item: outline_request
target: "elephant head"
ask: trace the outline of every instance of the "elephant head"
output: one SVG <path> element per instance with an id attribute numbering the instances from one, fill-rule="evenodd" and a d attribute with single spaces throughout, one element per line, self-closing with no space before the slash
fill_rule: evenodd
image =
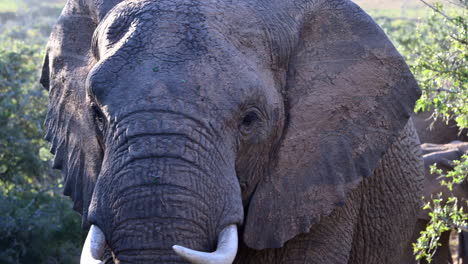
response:
<path id="1" fill-rule="evenodd" d="M 396 138 L 408 120 L 420 91 L 406 64 L 380 28 L 355 4 L 345 0 L 323 1 L 300 0 L 248 1 L 137 0 L 133 1 L 105 0 L 69 0 L 50 37 L 41 82 L 49 90 L 50 102 L 46 124 L 55 159 L 54 166 L 62 170 L 65 178 L 65 194 L 74 200 L 74 209 L 82 214 L 84 229 L 94 225 L 89 234 L 98 234 L 87 242 L 94 258 L 98 258 L 104 240 L 119 263 L 174 262 L 183 261 L 171 248 L 175 244 L 199 251 L 218 251 L 213 256 L 179 247 L 174 249 L 187 260 L 196 263 L 212 263 L 203 258 L 225 256 L 227 263 L 235 254 L 236 244 L 224 240 L 237 240 L 236 226 L 241 227 L 241 242 L 254 249 L 277 248 L 298 234 L 308 232 L 321 218 L 345 203 L 346 195 L 365 177 L 370 176 L 383 154 Z"/>

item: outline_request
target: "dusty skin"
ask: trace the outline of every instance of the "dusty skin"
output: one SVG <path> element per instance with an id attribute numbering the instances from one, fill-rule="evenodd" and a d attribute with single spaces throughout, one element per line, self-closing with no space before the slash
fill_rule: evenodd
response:
<path id="1" fill-rule="evenodd" d="M 399 263 L 403 250 L 413 231 L 424 174 L 418 138 L 409 118 L 420 91 L 406 64 L 380 28 L 357 6 L 349 1 L 222 0 L 170 1 L 69 0 L 50 37 L 41 82 L 49 92 L 50 102 L 46 124 L 55 159 L 54 166 L 64 172 L 66 194 L 74 200 L 74 209 L 83 215 L 83 229 L 94 225 L 83 256 L 114 263 L 189 263 L 212 263 L 214 255 L 201 252 L 224 252 L 224 263 L 229 263 L 232 249 L 238 248 L 234 263 Z M 172 249 L 175 244 L 198 252 L 181 257 Z M 237 225 L 238 235 L 232 236 L 233 227 Z M 208 256 L 212 259 L 196 260 L 200 256 Z M 179 253 L 185 250 L 180 247 L 174 247 Z"/>

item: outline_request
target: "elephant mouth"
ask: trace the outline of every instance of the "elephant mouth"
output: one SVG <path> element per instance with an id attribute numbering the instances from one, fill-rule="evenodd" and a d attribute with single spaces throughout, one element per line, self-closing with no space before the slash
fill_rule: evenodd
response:
<path id="1" fill-rule="evenodd" d="M 238 247 L 238 238 L 237 225 L 233 224 L 227 226 L 219 233 L 217 246 L 215 251 L 210 253 L 198 251 L 183 247 L 175 244 L 172 248 L 175 252 L 178 255 L 190 263 L 195 264 L 231 264 L 236 256 Z M 80 263 L 83 264 L 101 264 L 106 244 L 106 240 L 103 232 L 98 226 L 92 225 L 89 231 L 83 247 Z"/>

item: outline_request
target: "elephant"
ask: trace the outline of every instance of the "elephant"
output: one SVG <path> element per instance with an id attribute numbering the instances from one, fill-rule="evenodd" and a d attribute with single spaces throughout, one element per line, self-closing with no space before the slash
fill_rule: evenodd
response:
<path id="1" fill-rule="evenodd" d="M 453 165 L 452 161 L 460 159 L 463 154 L 468 154 L 468 142 L 454 141 L 447 144 L 437 144 L 425 143 L 421 145 L 425 167 L 425 178 L 423 194 L 425 203 L 441 192 L 443 200 L 447 201 L 448 197 L 452 196 L 457 198 L 464 211 L 468 211 L 468 208 L 465 202 L 468 196 L 468 186 L 467 182 L 454 185 L 452 193 L 440 184 L 439 174 L 431 174 L 430 168 L 433 164 L 437 164 L 437 168 L 442 169 L 444 173 L 453 169 Z M 418 215 L 418 220 L 411 241 L 408 245 L 406 251 L 405 263 L 411 264 L 416 262 L 412 252 L 412 243 L 415 243 L 421 231 L 425 230 L 427 225 L 431 219 L 427 211 L 421 209 Z M 444 232 L 439 241 L 441 245 L 436 251 L 433 257 L 434 263 L 453 263 L 452 256 L 450 249 L 450 232 Z M 467 261 L 465 256 L 468 251 L 462 242 L 467 233 L 461 232 L 459 237 L 460 243 L 458 254 L 460 258 L 463 258 L 464 263 Z"/>
<path id="2" fill-rule="evenodd" d="M 435 144 L 425 143 L 421 145 L 425 167 L 426 182 L 424 185 L 424 189 L 423 194 L 425 194 L 425 198 L 430 198 L 430 195 L 434 195 L 442 192 L 444 200 L 447 200 L 449 194 L 446 194 L 445 187 L 441 186 L 437 174 L 431 174 L 430 169 L 431 165 L 437 164 L 437 168 L 441 169 L 445 173 L 446 173 L 454 168 L 452 161 L 461 159 L 462 155 L 468 154 L 468 142 L 454 141 L 447 144 Z M 461 184 L 454 185 L 452 195 L 459 198 L 460 201 L 468 197 L 468 186 L 466 182 L 462 182 Z M 427 212 L 421 214 L 420 218 L 428 218 Z M 468 208 L 465 207 L 465 212 L 468 212 Z"/>
<path id="3" fill-rule="evenodd" d="M 442 192 L 445 201 L 449 195 L 457 197 L 459 201 L 465 201 L 468 197 L 468 186 L 465 182 L 459 185 L 455 185 L 453 192 L 449 192 L 446 188 L 440 185 L 440 179 L 438 179 L 438 175 L 430 173 L 430 166 L 436 163 L 438 168 L 442 169 L 445 173 L 453 168 L 452 161 L 460 159 L 462 155 L 468 153 L 468 138 L 466 129 L 460 130 L 453 119 L 447 123 L 439 118 L 433 120 L 433 111 L 427 111 L 414 114 L 412 118 L 420 140 L 422 143 L 421 148 L 425 165 L 425 178 L 423 192 L 424 202 L 428 202 L 430 198 Z M 411 240 L 407 247 L 403 263 L 411 264 L 416 262 L 413 253 L 413 248 L 412 243 L 415 243 L 421 231 L 425 230 L 430 218 L 427 211 L 421 210 L 418 214 L 418 220 Z M 450 249 L 450 232 L 444 232 L 439 241 L 441 245 L 436 251 L 433 257 L 434 263 L 453 263 L 453 258 Z M 467 233 L 462 231 L 459 235 L 459 246 L 458 255 L 463 261 L 463 263 L 468 262 L 468 248 L 466 240 Z M 468 209 L 465 205 L 464 212 L 468 211 Z"/>
<path id="4" fill-rule="evenodd" d="M 468 133 L 467 129 L 460 130 L 455 121 L 456 120 L 451 119 L 447 122 L 443 121 L 441 116 L 434 120 L 434 112 L 432 109 L 431 111 L 419 112 L 414 114 L 412 118 L 420 140 L 420 142 L 424 143 L 443 144 L 447 144 L 453 141 L 459 140 L 460 141 L 468 142 Z"/>
<path id="5" fill-rule="evenodd" d="M 116 263 L 398 263 L 415 225 L 424 174 L 418 137 L 410 117 L 421 91 L 404 60 L 381 29 L 360 7 L 348 0 L 134 0 L 68 0 L 50 36 L 42 70 L 41 83 L 49 93 L 49 107 L 45 123 L 55 166 L 64 174 L 64 194 L 71 197 L 74 209 L 82 215 L 82 227 L 89 231 L 81 256 L 81 263 L 101 263 L 109 254 Z"/>

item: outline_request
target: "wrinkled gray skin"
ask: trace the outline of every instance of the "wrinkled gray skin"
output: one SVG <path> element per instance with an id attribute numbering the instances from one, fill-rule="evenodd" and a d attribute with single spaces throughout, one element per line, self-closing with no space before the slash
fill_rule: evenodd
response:
<path id="1" fill-rule="evenodd" d="M 84 229 L 93 224 L 102 229 L 116 263 L 185 263 L 170 248 L 176 244 L 203 251 L 215 250 L 218 233 L 229 224 L 239 224 L 240 245 L 235 263 L 398 263 L 404 247 L 412 232 L 423 180 L 423 165 L 414 128 L 409 118 L 420 91 L 406 64 L 379 27 L 359 8 L 349 1 L 221 0 L 143 0 L 129 1 L 105 0 L 69 0 L 50 38 L 41 81 L 50 93 L 47 139 L 52 142 L 55 164 L 65 175 L 65 194 L 72 197 L 75 209 L 82 214 Z"/>

